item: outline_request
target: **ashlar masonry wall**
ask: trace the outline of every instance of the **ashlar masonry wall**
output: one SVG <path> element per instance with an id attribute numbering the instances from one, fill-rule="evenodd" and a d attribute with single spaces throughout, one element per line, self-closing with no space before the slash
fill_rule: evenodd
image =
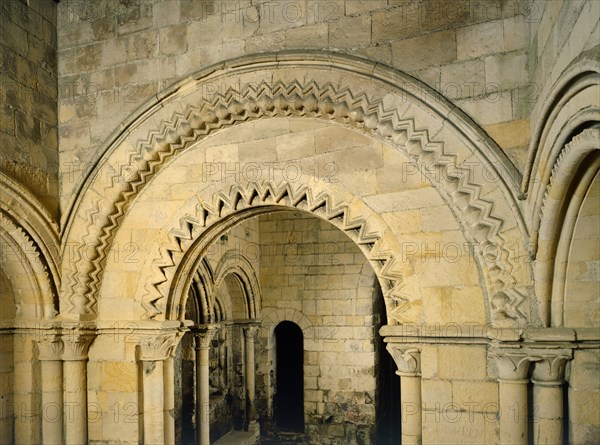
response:
<path id="1" fill-rule="evenodd" d="M 530 84 L 528 65 L 529 27 L 533 18 L 525 0 L 439 0 L 410 2 L 402 0 L 291 0 L 272 1 L 184 0 L 114 2 L 110 0 L 87 1 L 69 0 L 60 2 L 58 9 L 59 49 L 59 135 L 61 151 L 61 205 L 64 210 L 71 192 L 99 154 L 100 148 L 115 129 L 143 103 L 173 83 L 205 67 L 234 57 L 257 53 L 297 49 L 327 50 L 355 55 L 399 69 L 419 78 L 472 116 L 499 144 L 519 168 L 524 166 L 529 138 L 529 114 L 535 99 L 535 86 Z M 418 90 L 415 94 L 432 94 Z"/>
<path id="2" fill-rule="evenodd" d="M 0 3 L 0 63 L 2 67 L 0 74 L 0 170 L 29 188 L 43 203 L 55 217 L 58 209 L 58 172 L 59 168 L 57 122 L 57 65 L 56 4 L 51 1 L 38 0 L 30 1 L 7 0 Z"/>
<path id="3" fill-rule="evenodd" d="M 375 276 L 364 255 L 352 241 L 338 229 L 326 222 L 299 212 L 283 212 L 260 217 L 261 268 L 260 273 L 263 296 L 262 329 L 257 345 L 258 383 L 261 415 L 271 417 L 271 401 L 275 382 L 269 377 L 276 359 L 272 345 L 274 327 L 283 320 L 293 321 L 302 328 L 304 339 L 304 409 L 306 432 L 312 444 L 372 444 L 376 416 L 375 407 L 376 377 L 375 338 L 379 320 L 374 310 L 373 288 Z"/>

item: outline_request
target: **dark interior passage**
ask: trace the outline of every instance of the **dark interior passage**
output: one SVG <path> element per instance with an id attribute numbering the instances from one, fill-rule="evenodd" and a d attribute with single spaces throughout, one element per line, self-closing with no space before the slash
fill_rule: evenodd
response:
<path id="1" fill-rule="evenodd" d="M 378 332 L 381 327 L 387 323 L 386 310 L 382 291 L 378 281 L 379 280 L 375 280 L 373 290 L 374 311 L 378 316 L 379 320 L 374 333 L 376 340 L 377 366 L 377 377 L 378 377 L 376 398 L 377 402 L 377 418 L 376 441 L 376 445 L 392 445 L 399 444 L 401 440 L 401 427 L 400 420 L 401 416 L 400 407 L 400 379 L 396 374 L 397 367 L 392 357 L 386 349 L 386 345 Z"/>
<path id="2" fill-rule="evenodd" d="M 304 432 L 303 355 L 303 334 L 299 326 L 292 322 L 282 321 L 275 329 L 276 351 L 276 392 L 274 402 L 274 413 L 276 426 L 280 431 L 299 432 Z"/>

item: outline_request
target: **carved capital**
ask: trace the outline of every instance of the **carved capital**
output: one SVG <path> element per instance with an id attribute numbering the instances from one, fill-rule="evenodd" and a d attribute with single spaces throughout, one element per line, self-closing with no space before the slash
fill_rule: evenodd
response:
<path id="1" fill-rule="evenodd" d="M 544 386 L 559 386 L 563 384 L 564 380 L 564 374 L 567 361 L 571 360 L 573 356 L 571 350 L 562 349 L 560 350 L 546 350 L 540 353 L 540 360 L 535 363 L 532 378 L 533 383 Z"/>
<path id="2" fill-rule="evenodd" d="M 195 341 L 195 345 L 196 349 L 206 349 L 210 348 L 212 339 L 218 330 L 218 326 L 213 324 L 209 324 L 198 327 L 193 330 L 194 334 Z"/>
<path id="3" fill-rule="evenodd" d="M 140 338 L 137 349 L 138 361 L 161 361 L 173 355 L 177 346 L 179 340 L 181 336 L 179 332 L 159 332 L 152 334 L 148 333 Z"/>
<path id="4" fill-rule="evenodd" d="M 254 340 L 260 328 L 258 325 L 250 325 L 242 327 L 244 335 L 247 340 Z"/>
<path id="5" fill-rule="evenodd" d="M 95 339 L 95 335 L 85 332 L 70 331 L 62 334 L 62 342 L 64 346 L 63 356 L 62 357 L 64 361 L 78 361 L 87 359 L 89 348 L 94 340 Z"/>
<path id="6" fill-rule="evenodd" d="M 421 371 L 420 356 L 420 350 L 416 348 L 391 344 L 387 344 L 387 350 L 392 356 L 398 368 L 397 375 L 404 376 L 420 376 Z"/>
<path id="7" fill-rule="evenodd" d="M 64 345 L 59 333 L 47 335 L 36 341 L 38 352 L 38 359 L 42 361 L 56 361 L 61 360 L 64 349 Z"/>
<path id="8" fill-rule="evenodd" d="M 492 356 L 495 358 L 498 370 L 498 375 L 500 380 L 526 382 L 528 377 L 529 367 L 531 362 L 539 361 L 540 357 L 531 353 L 531 351 L 521 350 L 501 350 L 500 349 L 492 351 Z"/>

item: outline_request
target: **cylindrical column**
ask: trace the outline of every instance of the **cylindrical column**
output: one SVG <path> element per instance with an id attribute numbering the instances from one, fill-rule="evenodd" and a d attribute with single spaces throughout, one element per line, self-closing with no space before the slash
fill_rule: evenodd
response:
<path id="1" fill-rule="evenodd" d="M 137 350 L 141 376 L 142 406 L 141 416 L 142 414 L 143 435 L 142 442 L 147 444 L 162 443 L 172 443 L 174 439 L 174 429 L 167 420 L 170 411 L 168 408 L 173 406 L 170 402 L 174 396 L 173 392 L 172 363 L 166 363 L 171 357 L 177 344 L 179 336 L 179 331 L 165 330 L 148 331 L 141 339 Z"/>
<path id="2" fill-rule="evenodd" d="M 566 361 L 571 359 L 571 352 L 560 350 L 544 354 L 541 360 L 535 363 L 532 379 L 534 386 L 533 392 L 535 412 L 533 421 L 534 433 L 534 445 L 561 445 L 563 441 L 563 394 L 564 372 Z"/>
<path id="3" fill-rule="evenodd" d="M 63 335 L 64 350 L 63 355 L 63 382 L 64 392 L 63 399 L 64 407 L 65 443 L 76 445 L 87 443 L 87 354 L 94 337 L 84 333 L 70 332 Z"/>
<path id="4" fill-rule="evenodd" d="M 259 328 L 255 325 L 251 325 L 243 327 L 245 339 L 245 372 L 246 394 L 246 412 L 247 430 L 255 432 L 258 426 L 256 419 L 255 402 L 255 337 Z"/>
<path id="5" fill-rule="evenodd" d="M 143 416 L 143 423 L 144 443 L 162 443 L 165 437 L 164 420 L 164 392 L 163 365 L 162 360 L 143 360 L 142 365 Z"/>
<path id="6" fill-rule="evenodd" d="M 62 342 L 58 336 L 50 336 L 40 340 L 37 344 L 39 353 L 38 358 L 41 363 L 41 394 L 42 408 L 41 412 L 42 424 L 42 444 L 47 445 L 57 445 L 63 443 L 63 365 L 61 359 L 63 348 Z"/>
<path id="7" fill-rule="evenodd" d="M 528 399 L 527 392 L 529 364 L 538 359 L 527 353 L 513 350 L 507 351 L 498 350 L 494 352 L 498 367 L 499 395 L 500 445 L 527 445 L 528 435 Z"/>
<path id="8" fill-rule="evenodd" d="M 167 357 L 163 364 L 164 396 L 164 413 L 165 445 L 174 445 L 175 441 L 175 423 L 174 412 L 175 406 L 174 383 L 174 361 L 173 357 Z"/>
<path id="9" fill-rule="evenodd" d="M 419 349 L 403 345 L 399 345 L 388 343 L 387 350 L 392 356 L 398 368 L 396 374 L 400 376 L 401 402 L 401 434 L 402 444 L 416 445 L 420 445 L 422 441 L 421 386 L 420 352 Z"/>
<path id="10" fill-rule="evenodd" d="M 197 409 L 196 409 L 198 432 L 198 441 L 200 445 L 210 445 L 210 425 L 209 384 L 209 354 L 211 341 L 216 331 L 216 326 L 209 325 L 196 330 L 195 334 L 196 360 L 196 399 Z"/>
<path id="11" fill-rule="evenodd" d="M 404 375 L 397 371 L 396 373 L 400 376 L 401 382 L 401 405 L 402 427 L 402 444 L 421 445 L 422 427 L 421 400 L 421 376 Z"/>

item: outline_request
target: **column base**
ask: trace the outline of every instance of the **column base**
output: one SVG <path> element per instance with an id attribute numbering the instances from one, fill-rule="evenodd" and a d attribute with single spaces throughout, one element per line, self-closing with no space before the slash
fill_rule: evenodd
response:
<path id="1" fill-rule="evenodd" d="M 260 435 L 260 425 L 256 420 L 252 420 L 254 421 L 249 422 L 246 428 L 247 431 L 256 435 Z"/>

